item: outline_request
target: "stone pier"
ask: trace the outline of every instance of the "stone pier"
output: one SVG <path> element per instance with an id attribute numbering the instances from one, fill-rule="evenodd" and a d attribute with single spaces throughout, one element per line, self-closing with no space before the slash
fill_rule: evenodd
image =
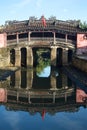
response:
<path id="1" fill-rule="evenodd" d="M 27 67 L 33 67 L 33 52 L 31 47 L 27 47 L 27 58 L 26 56 L 27 60 Z"/>
<path id="2" fill-rule="evenodd" d="M 66 48 L 64 48 L 62 52 L 62 65 L 67 65 L 68 63 L 68 49 Z"/>
<path id="3" fill-rule="evenodd" d="M 56 66 L 56 62 L 57 52 L 57 48 L 56 47 L 52 47 L 51 50 L 51 64 L 52 66 Z"/>
<path id="4" fill-rule="evenodd" d="M 21 65 L 21 57 L 20 48 L 16 48 L 15 51 L 15 66 L 20 67 Z"/>

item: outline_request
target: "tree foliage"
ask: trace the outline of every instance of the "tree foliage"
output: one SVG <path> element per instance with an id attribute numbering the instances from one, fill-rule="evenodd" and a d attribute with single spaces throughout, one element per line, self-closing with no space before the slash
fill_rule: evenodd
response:
<path id="1" fill-rule="evenodd" d="M 36 54 L 37 54 L 37 63 L 36 72 L 39 74 L 42 72 L 45 67 L 50 66 L 50 60 L 49 56 L 47 56 L 49 52 L 49 49 L 44 50 L 46 49 L 39 49 Z"/>
<path id="2" fill-rule="evenodd" d="M 79 27 L 82 29 L 87 29 L 87 22 L 86 21 L 82 22 L 80 21 Z"/>
<path id="3" fill-rule="evenodd" d="M 56 16 L 50 16 L 49 20 L 55 21 L 56 20 Z"/>

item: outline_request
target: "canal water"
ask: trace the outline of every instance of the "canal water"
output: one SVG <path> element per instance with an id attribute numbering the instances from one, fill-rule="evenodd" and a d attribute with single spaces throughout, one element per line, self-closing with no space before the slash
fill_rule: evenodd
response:
<path id="1" fill-rule="evenodd" d="M 72 78 L 68 77 L 64 72 L 62 68 L 52 68 L 49 66 L 44 67 L 46 68 L 40 69 L 21 69 L 12 74 L 4 79 L 0 81 L 0 130 L 74 130 L 86 130 L 87 128 L 87 94 L 87 90 L 86 86 L 82 85 L 76 83 L 71 80 Z"/>

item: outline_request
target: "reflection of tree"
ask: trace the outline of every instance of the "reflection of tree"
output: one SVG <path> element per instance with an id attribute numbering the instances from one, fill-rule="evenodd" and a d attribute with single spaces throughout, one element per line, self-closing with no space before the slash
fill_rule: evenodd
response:
<path id="1" fill-rule="evenodd" d="M 31 112 L 29 109 L 29 114 L 31 115 L 35 115 L 36 114 L 35 110 L 31 110 Z"/>
<path id="2" fill-rule="evenodd" d="M 55 110 L 53 110 L 47 113 L 50 115 L 53 116 L 56 114 Z"/>
<path id="3" fill-rule="evenodd" d="M 43 70 L 44 68 L 50 65 L 50 61 L 49 50 L 39 49 L 37 52 L 37 58 L 38 56 L 37 63 L 36 71 L 39 75 Z"/>

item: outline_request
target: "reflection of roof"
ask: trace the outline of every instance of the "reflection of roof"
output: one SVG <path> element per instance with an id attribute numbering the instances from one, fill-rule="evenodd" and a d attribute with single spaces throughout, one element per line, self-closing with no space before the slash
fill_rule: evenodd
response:
<path id="1" fill-rule="evenodd" d="M 50 115 L 60 112 L 75 112 L 79 111 L 79 107 L 83 106 L 84 107 L 86 108 L 87 104 L 87 103 L 83 103 L 79 104 L 74 102 L 76 101 L 71 101 L 71 104 L 70 102 L 68 103 L 52 104 L 49 105 L 49 103 L 47 106 L 43 104 L 42 105 L 36 104 L 25 104 L 15 103 L 17 104 L 9 102 L 5 104 L 3 105 L 5 105 L 7 110 L 12 111 L 10 110 L 14 111 L 12 110 L 17 111 L 26 111 L 30 113 L 31 115 L 37 113 L 37 112 L 41 113 L 41 116 L 44 109 L 45 111 L 46 112 L 42 114 L 44 114 L 49 113 Z"/>
<path id="2" fill-rule="evenodd" d="M 34 114 L 38 112 L 42 114 L 41 115 L 43 114 L 43 119 L 46 113 L 52 114 L 51 115 L 56 113 L 59 112 L 66 111 L 70 112 L 74 112 L 78 111 L 78 107 L 82 106 L 80 105 L 86 106 L 87 104 L 87 103 L 76 103 L 76 94 L 73 88 L 68 90 L 62 90 L 64 89 L 60 90 L 52 91 L 53 90 L 49 91 L 42 91 L 42 94 L 40 91 L 36 91 L 36 90 L 31 92 L 29 97 L 28 93 L 31 91 L 23 91 L 21 89 L 19 94 L 18 91 L 14 90 L 15 91 L 9 90 L 7 90 L 7 102 L 5 103 L 0 103 L 5 105 L 7 110 L 13 110 L 18 111 L 18 110 L 22 111 L 26 111 L 30 113 L 30 114 L 34 113 Z M 53 92 L 56 92 L 57 95 L 53 95 L 56 94 Z M 54 102 L 54 98 L 55 96 L 55 100 Z M 17 96 L 18 94 L 19 96 L 19 97 Z M 27 94 L 26 92 L 28 92 Z M 68 95 L 65 95 L 66 94 Z M 44 110 L 46 111 L 43 111 Z"/>

